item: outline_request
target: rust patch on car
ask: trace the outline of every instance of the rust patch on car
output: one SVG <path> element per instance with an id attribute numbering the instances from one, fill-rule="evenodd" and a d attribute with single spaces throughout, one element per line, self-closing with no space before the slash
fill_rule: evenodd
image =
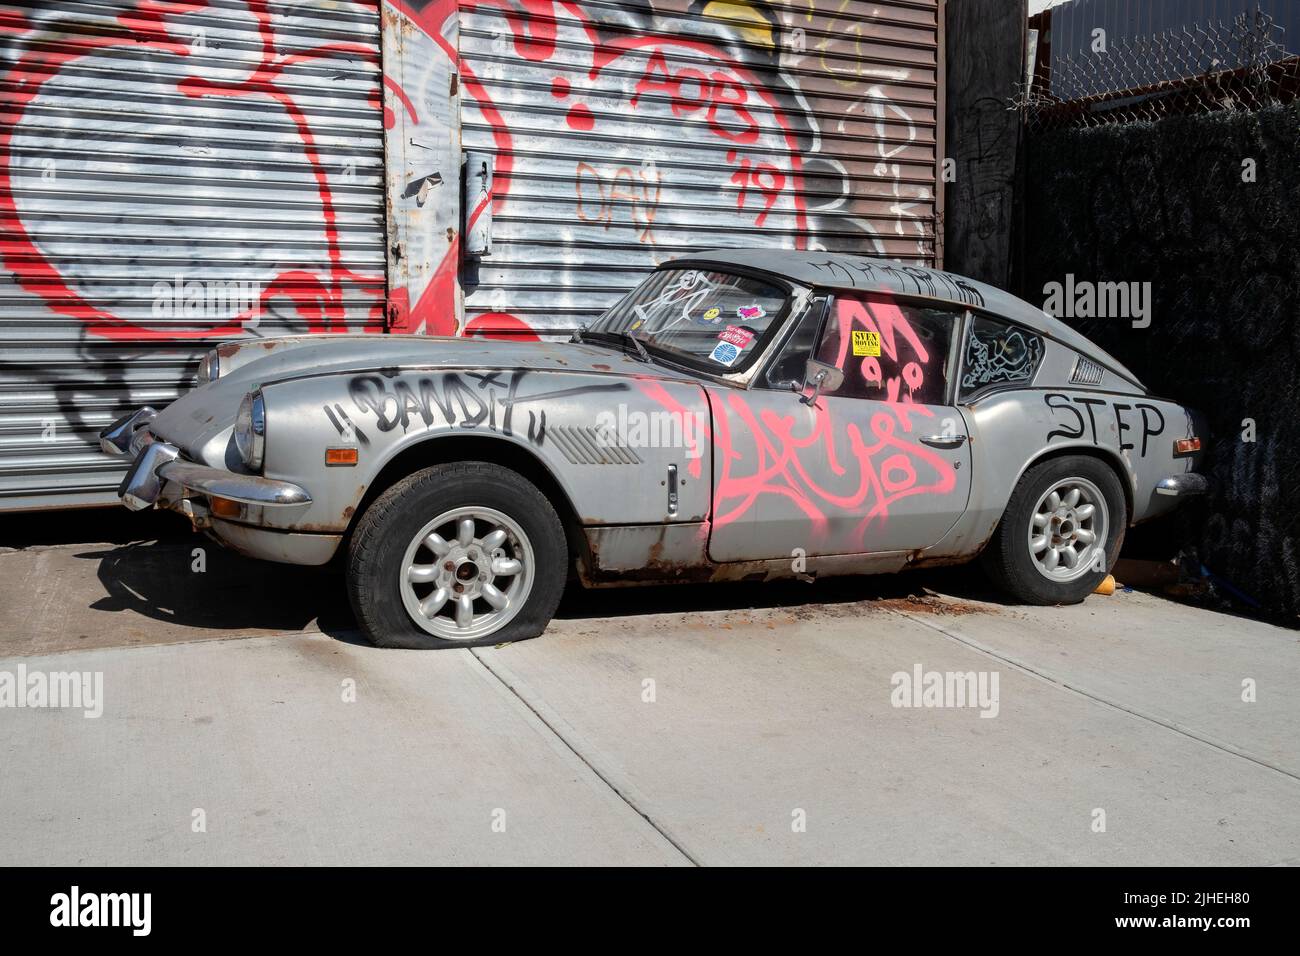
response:
<path id="1" fill-rule="evenodd" d="M 962 549 L 959 554 L 937 555 L 927 555 L 924 550 L 914 551 L 908 557 L 907 568 L 911 569 L 945 567 L 958 565 L 967 563 L 980 549 L 973 552 Z M 954 543 L 961 541 L 960 537 L 954 538 Z"/>
<path id="2" fill-rule="evenodd" d="M 682 583 L 705 583 L 715 579 L 719 567 L 707 563 L 703 564 L 665 558 L 666 536 L 670 526 L 662 525 L 654 542 L 649 546 L 644 564 L 638 568 L 605 569 L 600 567 L 600 545 L 588 538 L 585 552 L 580 561 L 579 576 L 587 587 L 625 587 Z"/>
<path id="3" fill-rule="evenodd" d="M 656 540 L 650 547 L 647 560 L 647 564 L 651 566 L 664 566 L 667 564 L 663 559 L 663 552 L 665 544 L 665 537 L 667 525 L 662 525 Z"/>

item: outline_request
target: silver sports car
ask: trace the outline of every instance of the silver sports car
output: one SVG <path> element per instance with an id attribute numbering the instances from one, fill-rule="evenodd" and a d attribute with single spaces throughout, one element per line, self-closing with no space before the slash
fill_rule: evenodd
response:
<path id="1" fill-rule="evenodd" d="M 1202 417 L 1180 404 L 1152 397 L 1128 370 L 1075 331 L 1022 301 L 960 275 L 829 253 L 727 250 L 693 255 L 662 266 L 568 343 L 409 336 L 332 335 L 223 344 L 203 360 L 197 387 L 159 413 L 145 407 L 122 418 L 100 436 L 105 452 L 134 459 L 120 493 L 128 508 L 173 508 L 228 546 L 249 556 L 305 565 L 345 562 L 351 602 L 364 633 L 381 646 L 426 648 L 496 643 L 538 636 L 547 625 L 570 578 L 587 586 L 767 579 L 892 571 L 981 559 L 994 580 L 1018 600 L 1036 604 L 1078 603 L 1096 588 L 1117 557 L 1127 527 L 1170 510 L 1182 497 L 1201 492 Z"/>

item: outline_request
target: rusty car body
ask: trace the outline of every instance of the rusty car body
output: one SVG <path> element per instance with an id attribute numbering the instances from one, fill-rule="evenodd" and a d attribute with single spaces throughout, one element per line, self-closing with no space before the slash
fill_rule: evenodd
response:
<path id="1" fill-rule="evenodd" d="M 538 342 L 407 336 L 299 337 L 225 344 L 205 357 L 198 386 L 159 413 L 146 408 L 124 416 L 100 436 L 105 452 L 134 459 L 120 493 L 129 508 L 174 508 L 234 550 L 258 558 L 309 565 L 346 561 L 349 593 L 363 630 L 378 644 L 414 647 L 459 646 L 533 637 L 546 626 L 567 579 L 594 586 L 648 582 L 736 580 L 890 571 L 982 558 L 995 580 L 1022 601 L 1047 604 L 1077 602 L 1093 591 L 1117 557 L 1124 530 L 1203 490 L 1200 416 L 1177 403 L 1151 396 L 1131 372 L 1067 325 L 992 287 L 948 273 L 851 256 L 771 250 L 726 250 L 696 254 L 664 265 L 572 341 Z"/>

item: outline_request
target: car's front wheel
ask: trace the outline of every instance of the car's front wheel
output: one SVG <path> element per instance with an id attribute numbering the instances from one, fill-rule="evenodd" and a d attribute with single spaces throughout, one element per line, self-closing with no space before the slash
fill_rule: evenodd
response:
<path id="1" fill-rule="evenodd" d="M 1078 603 L 1095 591 L 1117 559 L 1124 536 L 1126 521 L 1125 494 L 1114 471 L 1103 462 L 1090 456 L 1071 455 L 1045 461 L 1028 469 L 1014 489 L 1003 516 L 981 559 L 994 583 L 1023 603 L 1042 605 Z"/>
<path id="2" fill-rule="evenodd" d="M 567 549 L 563 527 L 550 502 L 532 483 L 514 471 L 487 462 L 461 462 L 428 467 L 397 482 L 374 501 L 358 521 L 348 552 L 348 589 L 351 603 L 363 633 L 378 646 L 408 648 L 465 647 L 516 641 L 538 636 L 548 624 L 561 596 L 566 575 Z"/>

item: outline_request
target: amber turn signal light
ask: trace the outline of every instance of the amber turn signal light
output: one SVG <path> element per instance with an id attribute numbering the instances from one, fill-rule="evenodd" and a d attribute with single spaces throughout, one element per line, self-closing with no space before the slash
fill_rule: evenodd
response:
<path id="1" fill-rule="evenodd" d="M 358 462 L 358 450 L 352 446 L 348 448 L 327 448 L 325 452 L 325 465 L 330 466 L 355 466 Z"/>
<path id="2" fill-rule="evenodd" d="M 1197 437 L 1176 440 L 1174 444 L 1176 454 L 1186 454 L 1201 451 L 1201 440 Z"/>
<path id="3" fill-rule="evenodd" d="M 242 507 L 240 502 L 217 496 L 213 496 L 209 498 L 211 514 L 216 517 L 229 518 L 240 518 Z"/>

